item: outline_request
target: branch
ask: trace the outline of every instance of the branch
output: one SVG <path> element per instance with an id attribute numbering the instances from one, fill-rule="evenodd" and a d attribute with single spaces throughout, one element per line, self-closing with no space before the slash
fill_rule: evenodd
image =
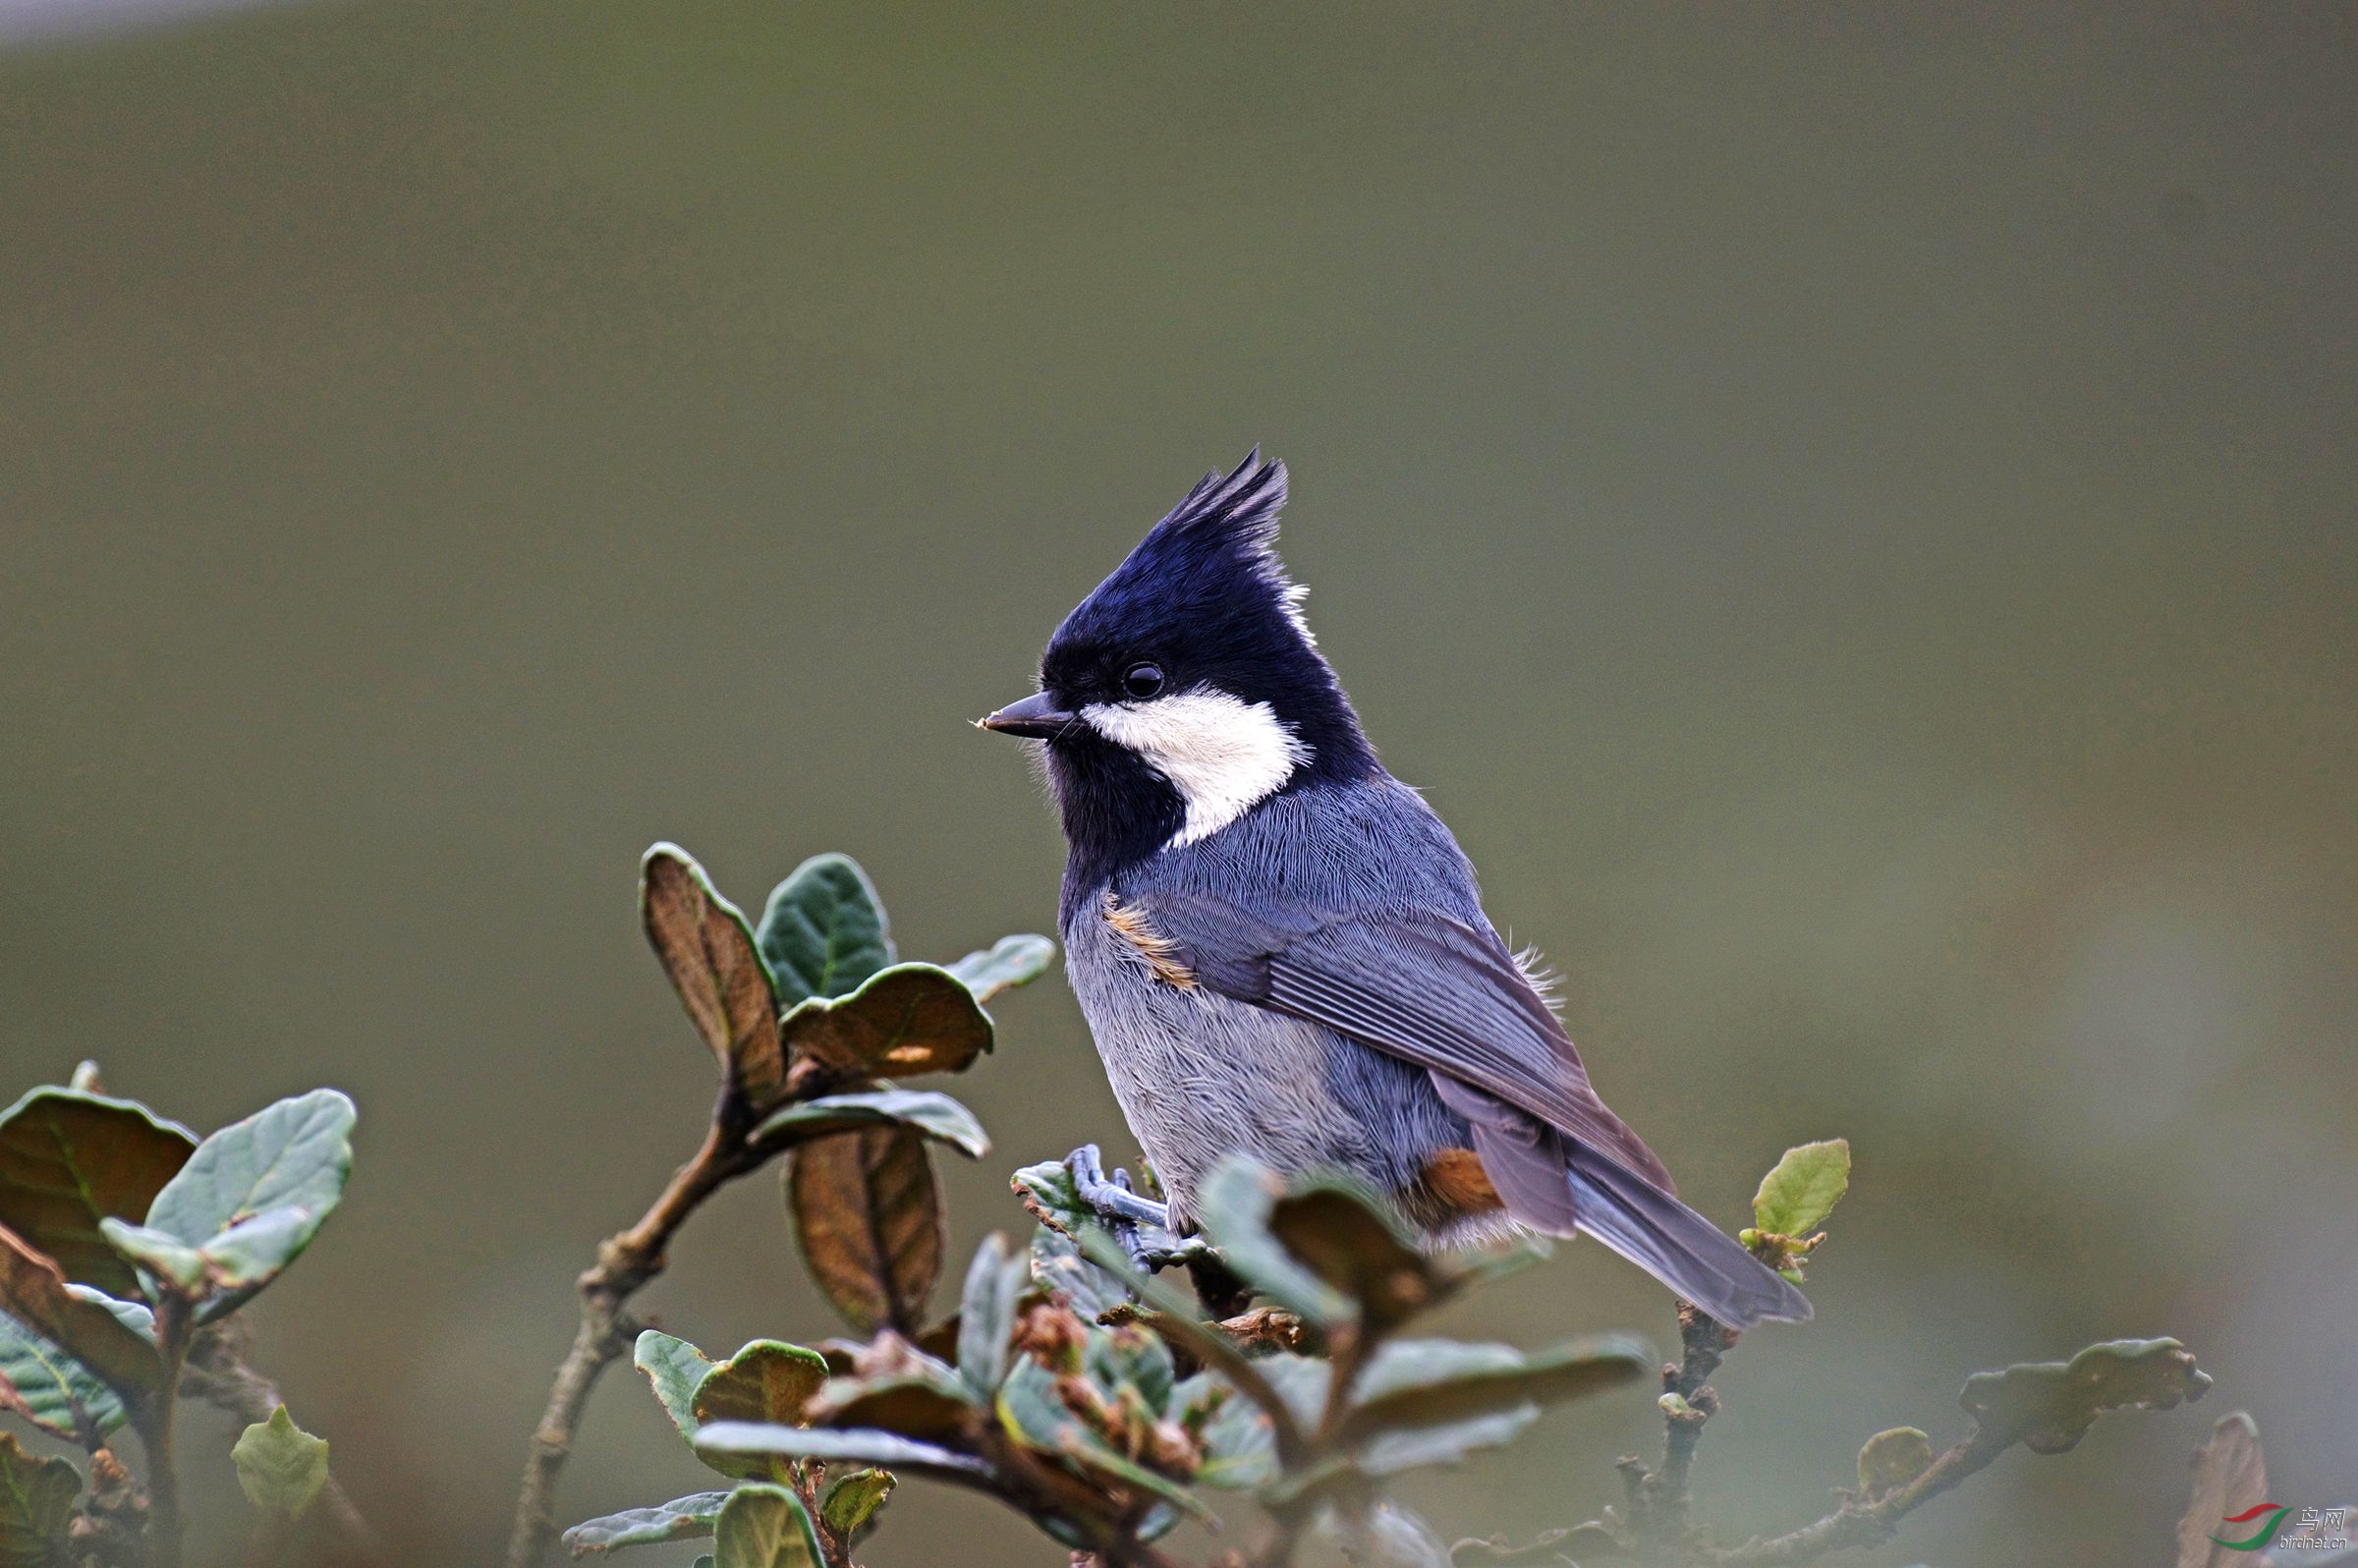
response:
<path id="1" fill-rule="evenodd" d="M 181 1568 L 183 1544 L 174 1427 L 181 1372 L 190 1349 L 193 1308 L 187 1298 L 167 1289 L 155 1293 L 154 1335 L 163 1373 L 154 1391 L 132 1407 L 133 1424 L 145 1454 L 148 1513 L 144 1559 L 150 1568 Z"/>
<path id="2" fill-rule="evenodd" d="M 1771 1539 L 1756 1539 L 1737 1548 L 1706 1552 L 1697 1559 L 1717 1568 L 1759 1568 L 1763 1565 L 1792 1565 L 1808 1563 L 1838 1550 L 1878 1545 L 1896 1534 L 1900 1521 L 1933 1497 L 1956 1486 L 2014 1445 L 2015 1439 L 1976 1429 L 1943 1453 L 1917 1480 L 1870 1501 L 1853 1493 L 1833 1512 L 1805 1527 Z"/>
<path id="3" fill-rule="evenodd" d="M 1737 1343 L 1740 1334 L 1706 1315 L 1690 1301 L 1676 1302 L 1682 1348 L 1681 1362 L 1662 1367 L 1664 1432 L 1662 1460 L 1651 1471 L 1633 1455 L 1617 1461 L 1629 1504 L 1627 1527 L 1616 1543 L 1628 1550 L 1670 1556 L 1699 1549 L 1693 1538 L 1691 1475 L 1705 1424 L 1719 1410 L 1719 1397 L 1707 1381 Z"/>
<path id="4" fill-rule="evenodd" d="M 2203 1396 L 2213 1381 L 2175 1339 L 2109 1341 L 2086 1347 L 2067 1363 L 2021 1364 L 1968 1377 L 1959 1401 L 1973 1420 L 1964 1438 L 1935 1458 L 1921 1432 L 1907 1428 L 1880 1434 L 1860 1453 L 1860 1490 L 1843 1490 L 1837 1508 L 1807 1527 L 1731 1548 L 1714 1546 L 1688 1519 L 1687 1480 L 1700 1428 L 1717 1404 L 1701 1378 L 1714 1369 L 1734 1337 L 1682 1302 L 1681 1320 L 1686 1356 L 1680 1367 L 1664 1368 L 1668 1428 L 1662 1468 L 1651 1474 L 1633 1457 L 1619 1462 L 1630 1501 L 1630 1519 L 1586 1524 L 1560 1538 L 1564 1542 L 1654 1563 L 1708 1568 L 1790 1568 L 1840 1550 L 1878 1545 L 1891 1538 L 1906 1515 L 1989 1466 L 1998 1455 L 2017 1445 L 2045 1455 L 2071 1450 L 2105 1412 L 2126 1408 L 2168 1409 Z M 1903 1439 L 1896 1453 L 1883 1451 L 1885 1439 Z"/>
<path id="5" fill-rule="evenodd" d="M 580 1276 L 581 1319 L 572 1348 L 557 1372 L 546 1411 L 532 1440 L 506 1560 L 507 1568 L 537 1568 L 557 1533 L 553 1506 L 555 1489 L 591 1389 L 609 1363 L 629 1353 L 641 1324 L 625 1311 L 630 1298 L 665 1268 L 667 1248 L 678 1229 L 715 1190 L 761 1163 L 769 1151 L 750 1148 L 743 1137 L 744 1114 L 733 1102 L 735 1095 L 726 1091 L 707 1136 L 692 1160 L 678 1169 L 658 1199 L 634 1226 L 603 1243 L 595 1264 Z"/>

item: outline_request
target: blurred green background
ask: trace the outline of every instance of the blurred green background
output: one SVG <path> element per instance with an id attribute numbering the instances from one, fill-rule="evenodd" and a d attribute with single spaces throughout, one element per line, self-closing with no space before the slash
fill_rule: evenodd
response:
<path id="1" fill-rule="evenodd" d="M 257 1307 L 263 1357 L 362 1505 L 421 1564 L 490 1562 L 595 1240 L 633 1218 L 699 1135 L 709 1070 L 636 928 L 636 857 L 676 838 L 748 904 L 809 852 L 839 847 L 868 864 L 914 957 L 1051 924 L 1060 845 L 1025 759 L 966 721 L 1023 692 L 1046 632 L 1197 476 L 1261 440 L 1294 469 L 1286 546 L 1319 631 L 1395 772 L 1427 790 L 1483 869 L 1493 918 L 1564 970 L 1566 1015 L 1609 1096 L 1727 1224 L 1785 1144 L 1847 1134 L 1859 1172 L 1813 1283 L 1820 1320 L 1747 1341 L 1703 1456 L 1707 1514 L 1736 1536 L 1814 1518 L 1867 1432 L 1905 1422 L 1953 1437 L 1965 1372 L 2126 1333 L 2183 1336 L 2220 1382 L 2203 1407 L 2107 1423 L 2067 1458 L 2013 1456 L 1866 1562 L 2163 1564 L 2191 1447 L 2232 1406 L 2258 1414 L 2279 1503 L 2323 1506 L 2358 1494 L 2358 906 L 2357 13 L 2348 8 L 856 7 L 572 3 L 300 6 L 0 54 L 0 1045 L 7 1094 L 96 1055 L 113 1085 L 203 1128 L 323 1082 L 363 1107 L 356 1184 L 310 1260 Z M 1000 1151 L 951 1173 L 957 1246 L 1021 1223 L 1005 1168 L 1122 1133 L 1071 996 L 1055 979 L 1000 1002 L 1001 1051 L 963 1084 Z M 1658 1423 L 1636 1396 L 1550 1419 L 1534 1440 L 1411 1490 L 1446 1534 L 1526 1533 L 1592 1514 Z M 704 1345 L 830 1331 L 763 1179 L 700 1216 L 646 1305 Z M 1454 1330 L 1532 1341 L 1617 1324 L 1673 1337 L 1660 1293 L 1584 1245 L 1455 1312 Z M 566 1520 L 693 1489 L 701 1474 L 627 1370 L 602 1385 L 562 1495 Z M 988 1504 L 915 1487 L 868 1553 L 876 1563 L 1044 1564 L 1060 1551 Z M 240 1509 L 224 1457 L 191 1483 L 221 1540 Z"/>

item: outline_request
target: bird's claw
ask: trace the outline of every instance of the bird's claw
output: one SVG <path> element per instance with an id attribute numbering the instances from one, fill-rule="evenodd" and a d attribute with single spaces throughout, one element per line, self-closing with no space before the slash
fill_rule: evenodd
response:
<path id="1" fill-rule="evenodd" d="M 1177 1236 L 1171 1229 L 1168 1206 L 1137 1194 L 1126 1170 L 1118 1168 L 1107 1174 L 1097 1146 L 1092 1144 L 1075 1150 L 1063 1161 L 1073 1179 L 1077 1198 L 1100 1218 L 1136 1267 L 1147 1273 L 1186 1261 L 1208 1251 L 1201 1240 Z"/>

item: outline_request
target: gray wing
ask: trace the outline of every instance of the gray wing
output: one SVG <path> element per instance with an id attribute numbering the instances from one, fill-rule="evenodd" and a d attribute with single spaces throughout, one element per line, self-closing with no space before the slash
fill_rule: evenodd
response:
<path id="1" fill-rule="evenodd" d="M 1439 915 L 1406 912 L 1293 921 L 1197 894 L 1152 891 L 1134 901 L 1156 933 L 1179 946 L 1183 962 L 1213 991 L 1308 1020 L 1434 1073 L 1449 1103 L 1477 1125 L 1519 1122 L 1516 1111 L 1550 1126 L 1667 1193 L 1674 1188 L 1659 1159 L 1595 1093 L 1572 1041 L 1495 933 Z"/>
<path id="2" fill-rule="evenodd" d="M 1512 1215 L 1543 1230 L 1590 1234 L 1720 1321 L 1742 1327 L 1767 1318 L 1807 1319 L 1807 1298 L 1674 1196 L 1668 1174 L 1649 1148 L 1595 1093 L 1570 1039 L 1493 931 L 1428 912 L 1325 918 L 1281 911 L 1260 913 L 1197 893 L 1149 893 L 1132 907 L 1203 985 L 1216 992 L 1307 1020 L 1426 1069 L 1445 1103 L 1468 1121 L 1477 1153 Z"/>

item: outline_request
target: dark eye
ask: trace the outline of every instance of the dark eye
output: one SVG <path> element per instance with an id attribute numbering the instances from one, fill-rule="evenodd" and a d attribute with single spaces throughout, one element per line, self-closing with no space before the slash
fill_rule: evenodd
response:
<path id="1" fill-rule="evenodd" d="M 1144 700 L 1152 698 L 1161 692 L 1166 681 L 1162 668 L 1151 662 L 1141 662 L 1129 667 L 1123 678 L 1123 686 L 1127 695 L 1134 699 Z"/>

